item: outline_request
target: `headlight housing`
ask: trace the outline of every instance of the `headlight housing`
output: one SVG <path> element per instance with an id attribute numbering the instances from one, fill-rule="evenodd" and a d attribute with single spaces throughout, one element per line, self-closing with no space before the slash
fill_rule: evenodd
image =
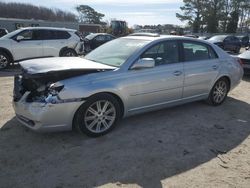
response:
<path id="1" fill-rule="evenodd" d="M 52 83 L 54 84 L 52 84 L 49 86 L 47 95 L 45 99 L 45 102 L 48 103 L 55 104 L 60 102 L 61 101 L 58 95 L 58 94 L 64 87 L 64 85 L 60 84 Z"/>

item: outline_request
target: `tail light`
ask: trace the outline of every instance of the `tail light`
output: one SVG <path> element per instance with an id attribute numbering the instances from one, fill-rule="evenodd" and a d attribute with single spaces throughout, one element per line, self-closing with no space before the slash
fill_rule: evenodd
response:
<path id="1" fill-rule="evenodd" d="M 237 60 L 240 65 L 243 66 L 244 63 L 243 60 L 239 59 Z"/>

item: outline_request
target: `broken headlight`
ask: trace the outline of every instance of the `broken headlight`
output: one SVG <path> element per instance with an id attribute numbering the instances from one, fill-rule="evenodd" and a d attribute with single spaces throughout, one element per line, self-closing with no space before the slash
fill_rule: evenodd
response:
<path id="1" fill-rule="evenodd" d="M 64 85 L 60 84 L 56 84 L 54 83 L 50 85 L 48 89 L 47 97 L 45 99 L 46 103 L 50 103 L 54 104 L 60 102 L 60 98 L 59 98 L 58 94 L 64 87 Z"/>

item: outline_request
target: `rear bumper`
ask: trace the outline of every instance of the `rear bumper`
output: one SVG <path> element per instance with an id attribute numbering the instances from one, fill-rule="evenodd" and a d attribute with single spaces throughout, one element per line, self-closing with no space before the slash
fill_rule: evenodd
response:
<path id="1" fill-rule="evenodd" d="M 23 94 L 25 95 L 17 102 L 13 102 L 13 107 L 15 111 L 17 120 L 24 125 L 29 128 L 35 131 L 40 132 L 64 131 L 65 131 L 73 129 L 72 128 L 72 124 L 74 116 L 75 113 L 80 106 L 83 102 L 76 102 L 62 103 L 54 104 L 35 102 L 31 103 L 27 103 L 26 100 L 27 94 Z"/>

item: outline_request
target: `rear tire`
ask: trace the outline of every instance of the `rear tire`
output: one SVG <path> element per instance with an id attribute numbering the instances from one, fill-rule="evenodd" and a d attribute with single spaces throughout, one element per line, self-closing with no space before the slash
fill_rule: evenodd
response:
<path id="1" fill-rule="evenodd" d="M 95 95 L 89 98 L 78 110 L 75 115 L 74 126 L 80 133 L 83 133 L 91 137 L 96 137 L 104 135 L 114 129 L 118 121 L 120 120 L 121 116 L 121 108 L 118 101 L 117 102 L 116 98 L 109 94 L 104 93 L 102 94 Z"/>
<path id="2" fill-rule="evenodd" d="M 0 51 L 0 70 L 1 70 L 6 68 L 10 65 L 11 59 L 8 54 L 7 54 L 4 52 Z"/>
<path id="3" fill-rule="evenodd" d="M 61 53 L 61 57 L 73 57 L 77 56 L 77 53 L 72 49 L 66 49 Z"/>
<path id="4" fill-rule="evenodd" d="M 210 105 L 216 106 L 220 105 L 224 102 L 227 97 L 227 95 L 229 91 L 229 83 L 227 79 L 226 78 L 222 78 L 220 79 L 216 82 L 211 90 L 208 98 L 207 101 Z"/>

